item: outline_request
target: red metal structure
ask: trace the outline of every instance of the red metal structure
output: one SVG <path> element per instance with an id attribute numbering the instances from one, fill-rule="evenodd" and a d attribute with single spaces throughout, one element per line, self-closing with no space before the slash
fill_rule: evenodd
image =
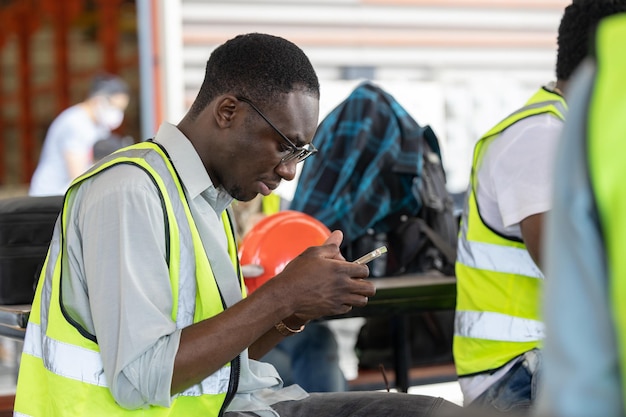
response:
<path id="1" fill-rule="evenodd" d="M 136 9 L 134 0 L 0 0 L 0 153 L 0 185 L 23 185 L 28 183 L 37 163 L 39 152 L 47 127 L 56 115 L 69 106 L 82 100 L 87 92 L 89 80 L 95 74 L 102 71 L 118 74 L 127 80 L 134 96 L 138 88 L 138 66 L 136 32 Z M 137 138 L 139 129 L 139 116 L 137 100 L 131 100 L 124 124 L 120 129 L 125 133 Z"/>

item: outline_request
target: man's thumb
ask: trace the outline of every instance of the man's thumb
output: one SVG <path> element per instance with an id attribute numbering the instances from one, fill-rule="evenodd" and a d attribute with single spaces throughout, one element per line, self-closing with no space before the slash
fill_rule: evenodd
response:
<path id="1" fill-rule="evenodd" d="M 338 246 L 338 248 L 341 244 L 343 240 L 343 235 L 342 231 L 338 230 L 334 230 L 331 234 L 327 239 L 324 244 L 326 245 L 329 244 L 334 244 Z"/>

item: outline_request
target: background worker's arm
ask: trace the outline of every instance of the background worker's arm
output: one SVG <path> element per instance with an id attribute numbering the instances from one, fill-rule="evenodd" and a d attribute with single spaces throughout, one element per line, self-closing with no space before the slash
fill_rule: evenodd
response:
<path id="1" fill-rule="evenodd" d="M 93 127 L 89 121 L 83 118 L 79 119 L 75 117 L 63 125 L 61 133 L 57 131 L 57 135 L 62 135 L 61 143 L 63 158 L 69 179 L 74 179 L 86 171 L 93 164 L 93 145 L 91 139 L 94 134 Z"/>
<path id="2" fill-rule="evenodd" d="M 63 155 L 64 159 L 67 169 L 69 177 L 73 179 L 76 178 L 84 172 L 89 168 L 92 162 L 91 153 L 86 153 L 78 149 L 73 150 L 66 150 Z"/>
<path id="3" fill-rule="evenodd" d="M 563 122 L 549 114 L 541 114 L 525 119 L 504 132 L 503 137 L 497 139 L 493 145 L 500 152 L 493 156 L 493 166 L 489 180 L 493 182 L 497 202 L 505 232 L 522 238 L 533 261 L 541 269 L 542 226 L 544 214 L 550 210 L 552 191 L 552 176 L 555 152 Z"/>
<path id="4" fill-rule="evenodd" d="M 542 259 L 543 224 L 545 213 L 539 213 L 527 217 L 520 222 L 520 227 L 523 239 L 530 256 L 538 267 L 543 270 Z"/>

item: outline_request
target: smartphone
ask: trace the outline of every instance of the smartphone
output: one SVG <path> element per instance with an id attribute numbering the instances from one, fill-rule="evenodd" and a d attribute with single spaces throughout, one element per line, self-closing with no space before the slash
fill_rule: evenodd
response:
<path id="1" fill-rule="evenodd" d="M 366 254 L 358 259 L 354 261 L 354 263 L 361 264 L 366 264 L 382 255 L 383 254 L 387 252 L 387 248 L 384 245 Z"/>

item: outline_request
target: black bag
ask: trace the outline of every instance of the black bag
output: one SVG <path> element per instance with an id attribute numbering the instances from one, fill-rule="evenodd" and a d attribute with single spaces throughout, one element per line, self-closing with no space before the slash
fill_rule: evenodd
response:
<path id="1" fill-rule="evenodd" d="M 31 304 L 34 294 L 34 290 L 39 277 L 52 236 L 55 223 L 63 205 L 63 196 L 34 197 L 26 196 L 0 199 L 0 305 Z"/>
<path id="2" fill-rule="evenodd" d="M 406 213 L 392 213 L 383 221 L 394 226 L 386 233 L 377 233 L 373 229 L 354 241 L 347 251 L 349 256 L 359 256 L 385 244 L 388 250 L 387 254 L 375 260 L 369 265 L 371 276 L 377 277 L 438 271 L 446 275 L 453 275 L 456 256 L 457 237 L 459 220 L 455 213 L 453 198 L 446 188 L 445 172 L 438 152 L 438 140 L 431 128 L 427 125 L 423 130 L 421 150 L 422 148 L 423 167 L 421 176 L 414 179 L 413 191 L 415 199 L 419 202 L 421 207 L 416 216 Z"/>
<path id="3" fill-rule="evenodd" d="M 377 277 L 437 271 L 447 275 L 454 275 L 458 227 L 458 217 L 456 216 L 452 197 L 445 187 L 445 173 L 439 156 L 431 147 L 432 142 L 438 140 L 428 126 L 424 134 L 423 170 L 421 180 L 415 184 L 416 198 L 423 203 L 417 216 L 396 213 L 395 227 L 388 233 L 368 234 L 357 240 L 353 249 L 363 253 L 385 244 L 388 249 L 387 257 L 375 259 L 370 266 L 371 275 Z M 409 338 L 411 342 L 411 366 L 424 364 L 449 363 L 453 361 L 452 346 L 454 319 L 454 311 L 436 311 L 410 315 L 409 320 Z M 360 330 L 355 348 L 360 367 L 375 369 L 382 365 L 389 367 L 393 366 L 394 352 L 392 344 L 394 321 L 387 317 L 367 318 L 366 322 Z"/>
<path id="4" fill-rule="evenodd" d="M 387 274 L 390 275 L 437 270 L 446 275 L 453 275 L 456 256 L 458 221 L 454 212 L 454 203 L 451 195 L 446 188 L 446 178 L 440 157 L 431 147 L 431 143 L 437 140 L 433 131 L 428 126 L 424 133 L 423 169 L 421 181 L 416 186 L 418 196 L 422 202 L 422 208 L 416 217 L 401 216 L 398 226 L 388 234 L 388 242 L 391 254 L 388 260 Z"/>

